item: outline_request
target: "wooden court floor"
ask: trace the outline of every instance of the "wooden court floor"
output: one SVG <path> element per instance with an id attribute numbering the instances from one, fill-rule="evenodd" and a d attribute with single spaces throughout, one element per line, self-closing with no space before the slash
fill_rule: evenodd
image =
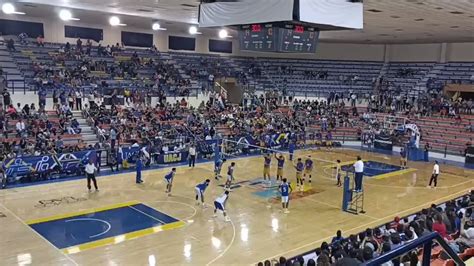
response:
<path id="1" fill-rule="evenodd" d="M 352 215 L 341 211 L 342 190 L 336 186 L 329 167 L 323 167 L 338 159 L 344 162 L 354 161 L 359 153 L 364 159 L 398 165 L 399 161 L 397 157 L 346 150 L 312 150 L 299 152 L 297 156 L 311 155 L 315 159 L 325 159 L 325 163 L 316 162 L 312 187 L 317 193 L 290 201 L 290 214 L 283 214 L 280 210 L 280 204 L 252 194 L 258 189 L 245 184 L 231 192 L 227 207 L 231 222 L 225 222 L 222 217 L 212 218 L 213 209 L 210 205 L 205 210 L 194 204 L 194 185 L 210 177 L 212 181 L 206 193 L 206 200 L 209 205 L 223 190 L 212 178 L 213 163 L 199 164 L 193 169 L 184 166 L 178 168 L 171 197 L 165 196 L 163 176 L 169 169 L 143 171 L 144 184 L 136 185 L 134 172 L 98 178 L 100 192 L 87 193 L 84 179 L 79 180 L 0 190 L 0 226 L 1 230 L 0 245 L 0 265 L 183 265 L 249 265 L 265 259 L 298 254 L 319 246 L 322 241 L 329 240 L 340 228 L 345 236 L 392 220 L 395 215 L 408 215 L 432 204 L 446 201 L 466 193 L 474 186 L 474 171 L 441 164 L 441 173 L 437 190 L 426 188 L 433 164 L 408 162 L 412 171 L 396 173 L 382 179 L 366 178 L 364 182 L 366 215 Z M 113 244 L 97 247 L 67 255 L 29 227 L 26 221 L 57 215 L 117 204 L 130 201 L 137 201 L 186 223 L 183 227 L 149 234 L 134 239 L 117 241 Z M 262 177 L 263 161 L 262 157 L 236 158 L 236 181 L 254 179 Z M 76 201 L 61 201 L 45 206 L 38 202 L 67 197 L 81 199 Z M 295 171 L 286 161 L 285 175 L 294 182 Z M 276 172 L 274 159 L 272 165 L 272 175 Z"/>

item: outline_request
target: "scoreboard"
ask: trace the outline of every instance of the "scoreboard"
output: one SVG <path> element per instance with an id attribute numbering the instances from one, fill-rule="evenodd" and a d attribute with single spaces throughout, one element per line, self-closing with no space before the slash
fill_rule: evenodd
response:
<path id="1" fill-rule="evenodd" d="M 319 37 L 319 31 L 315 28 L 292 24 L 269 23 L 265 24 L 260 24 L 242 25 L 239 33 L 239 37 L 241 50 L 266 52 L 311 53 L 315 53 L 317 41 Z"/>
<path id="2" fill-rule="evenodd" d="M 319 32 L 315 28 L 300 26 L 302 25 L 285 25 L 285 27 L 279 29 L 279 52 L 286 52 L 309 53 L 315 53 L 317 41 L 319 37 Z"/>
<path id="3" fill-rule="evenodd" d="M 278 39 L 275 33 L 275 29 L 274 24 L 253 24 L 251 25 L 246 25 L 242 26 L 239 34 L 240 42 L 240 46 L 242 50 L 258 51 L 271 52 L 276 52 L 276 44 Z"/>

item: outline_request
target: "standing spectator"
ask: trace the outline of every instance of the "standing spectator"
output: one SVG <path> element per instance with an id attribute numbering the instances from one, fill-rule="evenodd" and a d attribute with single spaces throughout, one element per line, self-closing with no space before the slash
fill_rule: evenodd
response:
<path id="1" fill-rule="evenodd" d="M 68 95 L 68 101 L 69 105 L 68 105 L 71 110 L 75 109 L 74 108 L 75 98 L 74 100 L 75 94 L 75 93 L 71 91 Z"/>
<path id="2" fill-rule="evenodd" d="M 117 136 L 117 130 L 112 126 L 110 130 L 110 138 L 111 148 L 114 149 L 116 144 Z"/>
<path id="3" fill-rule="evenodd" d="M 14 41 L 11 37 L 7 42 L 7 50 L 11 52 L 16 51 L 15 44 L 14 46 Z"/>
<path id="4" fill-rule="evenodd" d="M 16 129 L 18 136 L 18 137 L 22 137 L 25 132 L 26 128 L 25 124 L 22 119 L 18 119 L 20 120 L 16 123 Z"/>
<path id="5" fill-rule="evenodd" d="M 58 106 L 58 93 L 56 88 L 55 90 L 54 88 L 52 97 L 53 99 L 53 109 L 56 109 Z"/>
<path id="6" fill-rule="evenodd" d="M 92 48 L 92 43 L 89 38 L 86 43 L 86 54 L 90 56 Z"/>
<path id="7" fill-rule="evenodd" d="M 195 165 L 196 157 L 197 154 L 196 149 L 194 144 L 191 144 L 191 145 L 189 149 L 189 167 L 193 167 L 194 169 Z"/>
<path id="8" fill-rule="evenodd" d="M 82 51 L 82 42 L 80 38 L 76 41 L 76 50 L 80 51 L 81 53 Z"/>
<path id="9" fill-rule="evenodd" d="M 87 178 L 87 187 L 90 193 L 91 189 L 91 181 L 93 181 L 94 185 L 96 191 L 99 191 L 96 179 L 95 174 L 97 170 L 96 166 L 93 163 L 91 158 L 88 163 L 85 167 L 86 176 Z"/>
<path id="10" fill-rule="evenodd" d="M 141 178 L 141 173 L 143 165 L 142 158 L 143 157 L 139 156 L 138 157 L 136 164 L 136 183 L 139 184 L 143 183 L 143 180 Z"/>
<path id="11" fill-rule="evenodd" d="M 41 88 L 38 92 L 39 101 L 39 105 L 40 109 L 44 109 L 46 104 L 46 99 L 47 93 L 45 89 L 43 88 Z"/>
<path id="12" fill-rule="evenodd" d="M 3 167 L 0 167 L 0 177 L 1 189 L 5 189 L 7 184 L 7 176 L 5 172 Z"/>
<path id="13" fill-rule="evenodd" d="M 82 99 L 83 95 L 82 94 L 81 89 L 77 89 L 75 93 L 76 95 L 75 94 L 76 98 L 75 96 L 76 104 L 76 109 L 78 110 L 82 110 Z"/>
<path id="14" fill-rule="evenodd" d="M 88 99 L 89 103 L 89 108 L 93 108 L 95 105 L 95 97 L 93 92 L 90 92 L 89 95 Z"/>
<path id="15" fill-rule="evenodd" d="M 42 35 L 39 35 L 36 39 L 36 43 L 38 47 L 44 47 L 44 39 Z"/>
<path id="16" fill-rule="evenodd" d="M 357 156 L 357 160 L 354 164 L 355 176 L 355 191 L 358 192 L 362 192 L 363 182 L 364 164 L 360 156 Z"/>

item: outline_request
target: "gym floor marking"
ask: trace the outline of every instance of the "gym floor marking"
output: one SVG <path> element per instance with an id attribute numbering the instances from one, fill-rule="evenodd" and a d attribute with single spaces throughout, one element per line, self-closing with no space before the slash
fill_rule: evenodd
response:
<path id="1" fill-rule="evenodd" d="M 106 245 L 114 244 L 162 231 L 179 228 L 185 225 L 184 222 L 163 213 L 137 201 L 133 201 L 94 209 L 59 215 L 28 221 L 27 224 L 56 247 L 67 254 L 71 254 Z"/>

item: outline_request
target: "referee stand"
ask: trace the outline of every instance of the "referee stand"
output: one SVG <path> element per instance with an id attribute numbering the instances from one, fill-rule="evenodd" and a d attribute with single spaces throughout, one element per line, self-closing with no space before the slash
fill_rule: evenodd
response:
<path id="1" fill-rule="evenodd" d="M 364 190 L 359 191 L 355 190 L 355 180 L 354 182 L 355 174 L 353 173 L 349 173 L 347 170 L 344 178 L 343 191 L 342 210 L 349 213 L 356 215 L 360 213 L 365 213 L 364 208 Z M 351 181 L 352 178 L 352 183 Z"/>

